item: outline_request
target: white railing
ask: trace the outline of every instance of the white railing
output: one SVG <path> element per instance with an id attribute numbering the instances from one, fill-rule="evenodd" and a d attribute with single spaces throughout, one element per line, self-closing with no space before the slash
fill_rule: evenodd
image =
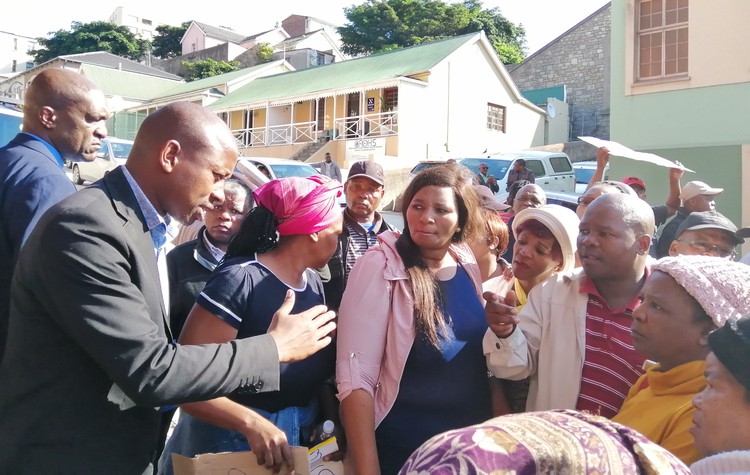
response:
<path id="1" fill-rule="evenodd" d="M 336 131 L 335 139 L 344 139 L 372 137 L 380 137 L 398 134 L 397 111 L 390 111 L 377 114 L 353 116 L 334 120 L 334 127 Z"/>
<path id="2" fill-rule="evenodd" d="M 337 140 L 395 135 L 398 133 L 397 112 L 392 111 L 377 114 L 365 115 L 334 119 L 334 131 L 318 131 L 316 121 L 231 130 L 238 143 L 246 147 L 259 146 L 280 145 L 315 142 L 319 137 Z"/>

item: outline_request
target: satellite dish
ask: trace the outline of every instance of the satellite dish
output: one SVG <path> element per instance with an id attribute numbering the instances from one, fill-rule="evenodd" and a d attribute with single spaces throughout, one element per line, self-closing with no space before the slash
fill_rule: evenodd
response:
<path id="1" fill-rule="evenodd" d="M 547 106 L 547 113 L 550 118 L 555 118 L 556 114 L 556 110 L 553 104 L 552 103 L 548 103 Z"/>

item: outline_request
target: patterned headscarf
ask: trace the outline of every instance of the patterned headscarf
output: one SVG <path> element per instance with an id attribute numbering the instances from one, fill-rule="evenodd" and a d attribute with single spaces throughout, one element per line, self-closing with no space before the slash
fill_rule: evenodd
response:
<path id="1" fill-rule="evenodd" d="M 429 474 L 447 475 L 469 473 L 480 475 L 501 473 L 532 474 L 566 473 L 575 474 L 690 474 L 690 470 L 675 456 L 635 431 L 602 417 L 571 410 L 557 410 L 514 414 L 494 418 L 483 423 L 439 434 L 430 439 L 412 454 L 398 475 Z"/>
<path id="2" fill-rule="evenodd" d="M 310 234 L 323 230 L 333 223 L 342 212 L 337 200 L 342 193 L 342 185 L 338 182 L 321 175 L 306 177 L 290 177 L 273 180 L 257 188 L 253 193 L 256 204 L 270 210 L 278 223 L 277 232 L 282 236 Z"/>

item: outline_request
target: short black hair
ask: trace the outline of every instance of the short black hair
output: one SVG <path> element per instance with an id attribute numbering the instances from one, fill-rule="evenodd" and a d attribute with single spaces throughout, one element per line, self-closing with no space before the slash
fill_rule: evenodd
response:
<path id="1" fill-rule="evenodd" d="M 526 163 L 524 159 L 521 158 L 516 160 L 516 163 L 520 164 L 524 166 L 526 165 Z"/>

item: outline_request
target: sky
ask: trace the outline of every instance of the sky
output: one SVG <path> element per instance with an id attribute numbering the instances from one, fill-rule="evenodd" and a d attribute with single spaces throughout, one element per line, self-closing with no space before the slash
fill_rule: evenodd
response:
<path id="1" fill-rule="evenodd" d="M 0 31 L 31 37 L 46 36 L 49 32 L 61 29 L 69 30 L 72 21 L 88 22 L 107 19 L 119 5 L 125 6 L 126 10 L 137 16 L 151 19 L 157 24 L 171 24 L 178 25 L 184 21 L 196 20 L 216 26 L 229 26 L 241 33 L 250 35 L 273 28 L 275 24 L 292 14 L 311 16 L 341 25 L 347 21 L 342 10 L 349 6 L 363 3 L 350 0 L 323 0 L 315 2 L 308 0 L 273 0 L 259 8 L 259 2 L 238 2 L 223 0 L 216 0 L 203 4 L 196 2 L 186 2 L 175 9 L 175 3 L 150 0 L 130 0 L 126 3 L 119 1 L 100 0 L 95 2 L 48 0 L 4 2 L 0 19 Z M 505 17 L 517 24 L 521 24 L 526 28 L 527 54 L 532 54 L 605 4 L 608 0 L 484 0 L 483 8 L 498 7 Z"/>

